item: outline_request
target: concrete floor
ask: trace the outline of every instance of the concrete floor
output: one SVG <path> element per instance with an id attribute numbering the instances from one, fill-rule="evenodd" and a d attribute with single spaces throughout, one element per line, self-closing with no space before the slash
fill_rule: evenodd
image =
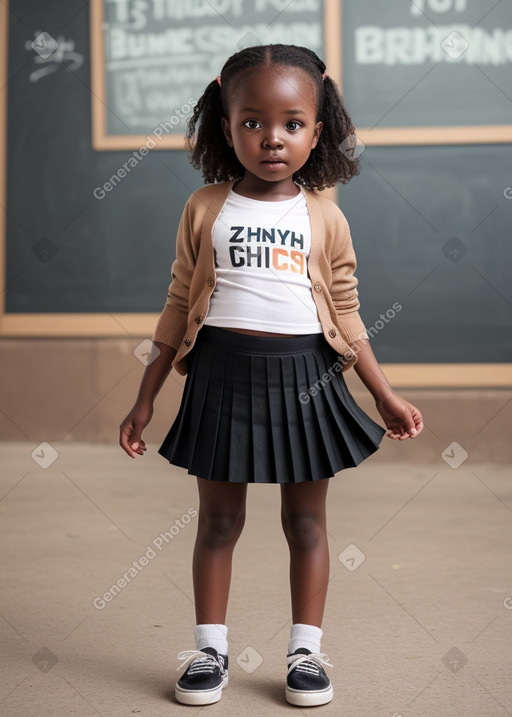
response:
<path id="1" fill-rule="evenodd" d="M 142 460 L 131 461 L 117 446 L 55 443 L 56 461 L 49 448 L 37 449 L 30 443 L 1 444 L 3 470 L 0 481 L 1 561 L 0 641 L 2 646 L 0 705 L 1 717 L 167 715 L 268 715 L 313 714 L 364 717 L 498 717 L 512 714 L 511 660 L 512 628 L 512 490 L 510 465 L 473 464 L 470 457 L 456 469 L 442 459 L 425 465 L 379 463 L 377 456 L 331 480 L 329 491 L 329 535 L 331 554 L 331 579 L 321 645 L 335 667 L 329 670 L 336 694 L 330 705 L 307 710 L 287 705 L 284 698 L 285 658 L 290 621 L 287 552 L 279 521 L 279 498 L 276 486 L 249 486 L 247 524 L 236 550 L 229 612 L 230 682 L 219 704 L 201 708 L 181 706 L 173 698 L 178 651 L 193 648 L 194 611 L 190 563 L 195 534 L 196 480 L 158 457 L 154 444 Z M 131 568 L 123 589 L 109 590 Z M 446 457 L 455 466 L 458 455 Z"/>

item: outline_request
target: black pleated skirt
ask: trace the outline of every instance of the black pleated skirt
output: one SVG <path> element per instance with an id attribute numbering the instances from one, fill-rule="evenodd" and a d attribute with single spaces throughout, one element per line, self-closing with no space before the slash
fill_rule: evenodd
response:
<path id="1" fill-rule="evenodd" d="M 263 337 L 241 334 L 205 325 L 199 332 L 194 346 L 189 355 L 187 376 L 179 412 L 158 452 L 173 464 L 187 469 L 190 474 L 209 480 L 243 483 L 295 483 L 331 477 L 342 469 L 356 466 L 377 450 L 385 431 L 358 406 L 346 386 L 338 356 L 322 334 L 286 337 Z"/>

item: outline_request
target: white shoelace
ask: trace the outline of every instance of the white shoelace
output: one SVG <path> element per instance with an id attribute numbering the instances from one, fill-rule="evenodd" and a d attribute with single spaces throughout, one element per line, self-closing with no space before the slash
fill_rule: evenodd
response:
<path id="1" fill-rule="evenodd" d="M 329 663 L 327 654 L 323 653 L 312 653 L 308 655 L 304 654 L 293 655 L 288 658 L 290 660 L 289 665 L 288 674 L 294 669 L 305 673 L 318 675 L 320 672 L 320 666 L 326 665 L 324 666 L 334 667 L 330 662 Z"/>
<path id="2" fill-rule="evenodd" d="M 219 663 L 216 659 L 214 656 L 203 652 L 199 650 L 186 650 L 178 653 L 178 659 L 183 661 L 181 665 L 176 669 L 185 671 L 192 664 L 189 674 L 206 673 L 210 673 L 220 666 L 223 667 L 223 658 L 219 655 Z"/>

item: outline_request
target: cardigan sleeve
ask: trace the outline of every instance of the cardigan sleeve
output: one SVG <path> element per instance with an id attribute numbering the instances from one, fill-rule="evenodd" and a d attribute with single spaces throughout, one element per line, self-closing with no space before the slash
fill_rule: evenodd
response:
<path id="1" fill-rule="evenodd" d="M 157 341 L 178 349 L 186 331 L 189 306 L 189 297 L 190 285 L 196 261 L 192 240 L 193 234 L 191 212 L 191 203 L 190 198 L 184 209 L 177 232 L 176 251 L 176 258 L 171 267 L 171 282 L 169 286 L 166 301 L 162 312 L 158 320 L 153 336 L 153 341 Z"/>
<path id="2" fill-rule="evenodd" d="M 344 330 L 346 339 L 349 343 L 364 338 L 369 338 L 358 311 L 360 306 L 357 287 L 358 283 L 355 273 L 357 265 L 356 256 L 354 251 L 348 222 L 342 212 L 336 207 L 335 233 L 331 257 L 332 284 L 330 290 L 332 300 L 341 325 Z"/>

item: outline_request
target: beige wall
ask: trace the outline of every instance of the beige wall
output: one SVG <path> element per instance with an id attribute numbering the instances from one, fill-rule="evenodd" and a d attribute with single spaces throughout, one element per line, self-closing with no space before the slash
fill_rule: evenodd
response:
<path id="1" fill-rule="evenodd" d="M 133 352 L 141 341 L 143 337 L 128 339 L 0 339 L 1 366 L 0 383 L 0 436 L 3 441 L 26 441 L 35 445 L 42 441 L 66 441 L 118 443 L 118 426 L 135 400 L 144 367 Z M 512 389 L 431 389 L 401 389 L 394 383 L 398 391 L 422 410 L 426 426 L 418 440 L 398 444 L 385 438 L 378 454 L 379 460 L 429 461 L 444 466 L 440 453 L 455 440 L 469 453 L 468 462 L 509 462 L 512 457 L 510 430 L 512 422 Z M 144 435 L 146 442 L 156 444 L 162 440 L 176 414 L 185 378 L 172 372 L 157 399 L 154 417 Z M 344 375 L 357 401 L 376 420 L 380 420 L 370 396 L 353 370 Z"/>

